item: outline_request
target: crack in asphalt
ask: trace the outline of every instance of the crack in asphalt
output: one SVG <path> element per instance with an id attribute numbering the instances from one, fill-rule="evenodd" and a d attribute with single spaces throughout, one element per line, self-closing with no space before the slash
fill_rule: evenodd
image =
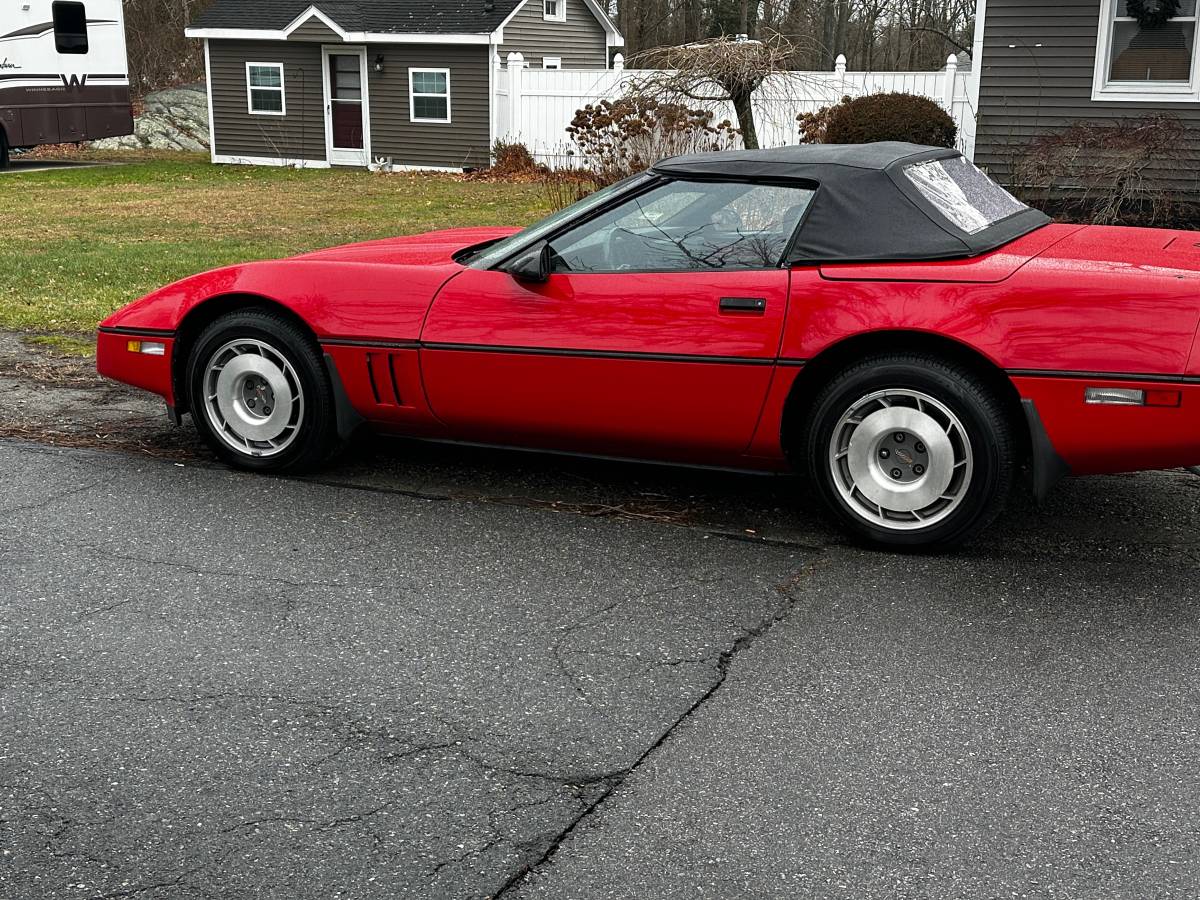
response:
<path id="1" fill-rule="evenodd" d="M 520 888 L 530 876 L 552 860 L 560 848 L 599 808 L 620 787 L 661 747 L 669 740 L 677 730 L 696 715 L 720 689 L 726 681 L 735 658 L 788 616 L 799 602 L 798 589 L 815 571 L 822 561 L 816 561 L 807 565 L 787 582 L 776 587 L 782 599 L 773 612 L 745 631 L 717 659 L 716 676 L 709 688 L 656 739 L 629 767 L 607 776 L 608 785 L 563 830 L 559 832 L 538 859 L 514 872 L 493 896 L 493 900 L 501 900 Z"/>
<path id="2" fill-rule="evenodd" d="M 696 716 L 723 686 L 738 655 L 790 615 L 799 601 L 798 589 L 824 561 L 813 561 L 785 583 L 774 586 L 780 600 L 768 614 L 746 628 L 719 654 L 647 662 L 646 668 L 691 664 L 712 666 L 713 682 L 628 766 L 602 772 L 549 772 L 504 765 L 487 759 L 471 746 L 475 739 L 457 733 L 454 738 L 411 743 L 403 748 L 378 753 L 381 762 L 396 763 L 439 752 L 457 756 L 484 771 L 568 789 L 578 809 L 558 830 L 522 838 L 504 834 L 495 817 L 523 808 L 551 803 L 553 797 L 488 813 L 493 837 L 438 863 L 425 873 L 432 880 L 449 867 L 466 863 L 504 845 L 522 862 L 509 873 L 493 896 L 498 900 L 517 892 L 530 876 L 552 861 L 559 850 L 637 770 L 687 722 Z M 207 694 L 114 696 L 83 698 L 91 701 L 195 704 L 209 702 L 267 702 L 299 707 L 320 720 L 339 713 L 339 707 L 332 702 L 272 694 L 216 692 Z M 270 816 L 234 823 L 219 830 L 221 834 L 234 835 L 258 828 L 291 823 L 325 831 L 358 824 L 387 810 L 398 801 L 391 801 L 351 815 L 323 819 L 297 816 Z M 341 733 L 341 746 L 311 764 L 318 767 L 340 754 L 369 742 L 387 745 L 403 740 L 384 731 L 370 729 L 353 720 L 333 728 Z M 560 629 L 555 655 L 564 664 L 558 651 L 569 637 L 625 605 L 677 589 L 678 585 L 670 585 L 615 601 Z M 111 900 L 179 886 L 191 876 L 220 862 L 220 857 L 180 874 L 176 879 L 151 882 L 96 896 L 93 900 Z M 440 721 L 454 734 L 459 730 L 452 722 Z M 716 584 L 722 579 L 708 579 L 704 584 Z"/>
<path id="3" fill-rule="evenodd" d="M 508 897 L 542 867 L 550 863 L 560 849 L 618 789 L 721 689 L 737 656 L 791 613 L 799 601 L 798 589 L 821 562 L 810 563 L 786 583 L 774 586 L 780 598 L 768 615 L 749 625 L 738 623 L 735 640 L 719 653 L 644 660 L 643 672 L 665 667 L 699 665 L 712 668 L 712 682 L 682 713 L 672 720 L 630 765 L 601 772 L 547 772 L 489 761 L 474 737 L 463 734 L 460 739 L 414 742 L 388 750 L 377 745 L 396 744 L 402 739 L 350 723 L 332 727 L 341 739 L 341 746 L 311 763 L 318 767 L 339 755 L 373 741 L 380 761 L 395 763 L 438 752 L 459 757 L 485 771 L 565 789 L 538 801 L 494 809 L 487 814 L 493 836 L 440 861 L 425 873 L 430 879 L 504 845 L 515 853 L 520 863 L 504 877 L 507 867 L 496 860 L 495 878 L 505 878 L 492 897 Z M 572 637 L 622 607 L 686 587 L 698 589 L 722 583 L 726 579 L 714 578 L 684 585 L 673 584 L 615 600 L 554 631 L 558 634 L 550 649 L 561 674 L 591 709 L 596 710 L 569 659 L 572 655 L 596 652 L 566 646 Z M 621 506 L 606 506 L 601 513 L 583 511 L 600 505 L 551 504 L 529 498 L 450 495 L 374 487 L 313 479 L 292 479 L 331 488 L 397 495 L 419 500 L 494 503 L 586 515 L 623 515 Z M 336 703 L 277 695 L 223 692 L 206 694 L 80 698 L 90 701 L 196 704 L 208 702 L 273 702 L 300 707 L 319 720 L 339 713 Z M 291 823 L 326 831 L 362 823 L 400 802 L 390 800 L 374 808 L 335 818 L 271 816 L 229 824 L 218 833 L 235 836 L 253 829 Z M 498 820 L 521 809 L 543 806 L 557 800 L 568 804 L 569 821 L 548 831 L 533 830 L 532 835 L 505 834 Z M 111 552 L 102 547 L 74 545 L 72 549 L 100 557 L 177 569 L 197 575 L 225 578 L 247 578 L 245 573 L 205 568 L 172 560 Z M 707 529 L 679 519 L 656 519 L 655 524 L 682 526 L 710 537 L 821 553 L 827 546 Z M 197 873 L 220 864 L 234 848 L 171 879 L 129 885 L 93 898 L 109 900 L 178 887 Z M 346 584 L 255 576 L 258 580 L 298 588 L 310 587 L 347 588 Z M 103 479 L 28 505 L 29 510 L 108 483 Z M 133 602 L 132 598 L 84 612 L 84 616 L 99 615 Z M 283 621 L 286 626 L 296 606 L 284 597 Z M 454 735 L 460 727 L 443 721 Z M 640 659 L 636 654 L 609 654 Z"/>
<path id="4" fill-rule="evenodd" d="M 231 834 L 243 830 L 259 828 L 265 825 L 288 824 L 313 825 L 317 831 L 328 831 L 362 822 L 379 814 L 396 805 L 398 801 L 387 801 L 375 807 L 367 809 L 362 812 L 330 819 L 319 819 L 304 817 L 275 816 L 244 821 L 220 830 L 220 834 Z"/>
<path id="5" fill-rule="evenodd" d="M 56 493 L 44 495 L 37 500 L 29 503 L 16 505 L 10 507 L 0 508 L 0 516 L 9 516 L 15 514 L 44 508 L 61 500 L 81 494 L 110 483 L 118 476 L 113 475 L 106 478 L 101 478 L 73 488 Z"/>
<path id="6" fill-rule="evenodd" d="M 220 863 L 235 851 L 231 849 L 214 859 L 193 867 L 182 872 L 174 878 L 160 881 L 140 884 L 100 894 L 93 894 L 90 900 L 116 900 L 120 898 L 131 897 L 148 892 L 178 887 L 193 876 Z"/>
<path id="7" fill-rule="evenodd" d="M 627 597 L 620 598 L 593 611 L 577 621 L 557 629 L 559 635 L 550 647 L 551 654 L 560 673 L 571 686 L 576 695 L 598 715 L 606 721 L 612 723 L 611 717 L 596 706 L 580 681 L 580 675 L 567 662 L 567 656 L 588 651 L 578 651 L 563 647 L 564 643 L 580 631 L 595 624 L 604 616 L 619 608 L 681 589 L 682 585 L 672 584 L 664 587 Z M 702 588 L 721 583 L 726 579 L 720 578 L 714 578 L 688 583 L 688 587 Z M 589 651 L 595 654 L 601 651 Z M 622 654 L 608 654 L 618 656 Z"/>
<path id="8" fill-rule="evenodd" d="M 335 588 L 346 588 L 350 586 L 340 582 L 309 581 L 299 581 L 261 574 L 226 570 L 210 569 L 175 560 L 162 559 L 125 553 L 117 553 L 91 545 L 75 544 L 71 549 L 90 554 L 94 557 L 101 556 L 106 559 L 114 559 L 173 569 L 195 575 L 222 578 L 239 579 L 250 579 L 256 582 L 283 585 L 296 588 L 314 587 Z"/>

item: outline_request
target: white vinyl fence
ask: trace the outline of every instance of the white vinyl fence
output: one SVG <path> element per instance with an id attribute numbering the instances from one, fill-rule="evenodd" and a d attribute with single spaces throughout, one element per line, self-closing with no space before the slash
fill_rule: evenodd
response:
<path id="1" fill-rule="evenodd" d="M 931 97 L 951 113 L 959 127 L 958 148 L 969 158 L 973 156 L 976 122 L 970 99 L 969 80 L 973 75 L 959 71 L 956 56 L 950 55 L 945 70 L 930 72 L 848 72 L 844 56 L 839 56 L 833 72 L 791 72 L 770 77 L 753 97 L 759 142 L 764 148 L 799 143 L 798 115 L 839 101 L 844 96 L 857 97 L 876 93 L 897 91 Z M 495 137 L 525 143 L 539 160 L 555 165 L 570 165 L 575 159 L 566 129 L 578 109 L 605 99 L 616 99 L 630 82 L 647 73 L 624 69 L 619 54 L 613 70 L 547 70 L 527 68 L 521 53 L 510 53 L 505 63 L 495 56 Z M 726 118 L 737 125 L 730 103 L 711 101 L 717 123 Z"/>

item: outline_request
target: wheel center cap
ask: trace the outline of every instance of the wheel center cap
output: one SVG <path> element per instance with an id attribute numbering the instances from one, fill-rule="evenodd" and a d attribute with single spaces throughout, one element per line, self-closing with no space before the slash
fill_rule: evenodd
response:
<path id="1" fill-rule="evenodd" d="M 871 502 L 890 510 L 904 512 L 920 510 L 935 502 L 945 492 L 954 476 L 954 452 L 950 439 L 937 420 L 925 413 L 910 407 L 889 406 L 868 415 L 853 433 L 848 450 L 847 463 L 859 491 Z M 919 444 L 925 452 L 915 449 Z"/>

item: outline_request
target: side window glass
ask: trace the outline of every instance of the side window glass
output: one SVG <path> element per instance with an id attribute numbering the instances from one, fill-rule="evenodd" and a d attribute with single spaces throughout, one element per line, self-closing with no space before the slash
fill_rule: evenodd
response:
<path id="1" fill-rule="evenodd" d="M 551 241 L 553 270 L 561 272 L 670 271 L 776 268 L 814 193 L 808 188 L 748 184 L 674 181 L 664 184 Z"/>

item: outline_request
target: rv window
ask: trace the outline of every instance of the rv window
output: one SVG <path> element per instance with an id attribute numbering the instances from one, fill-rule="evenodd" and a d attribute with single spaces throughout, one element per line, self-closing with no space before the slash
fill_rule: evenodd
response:
<path id="1" fill-rule="evenodd" d="M 57 51 L 61 54 L 87 54 L 89 49 L 87 23 L 85 5 L 80 2 L 63 2 L 59 0 L 52 4 L 52 10 Z"/>

